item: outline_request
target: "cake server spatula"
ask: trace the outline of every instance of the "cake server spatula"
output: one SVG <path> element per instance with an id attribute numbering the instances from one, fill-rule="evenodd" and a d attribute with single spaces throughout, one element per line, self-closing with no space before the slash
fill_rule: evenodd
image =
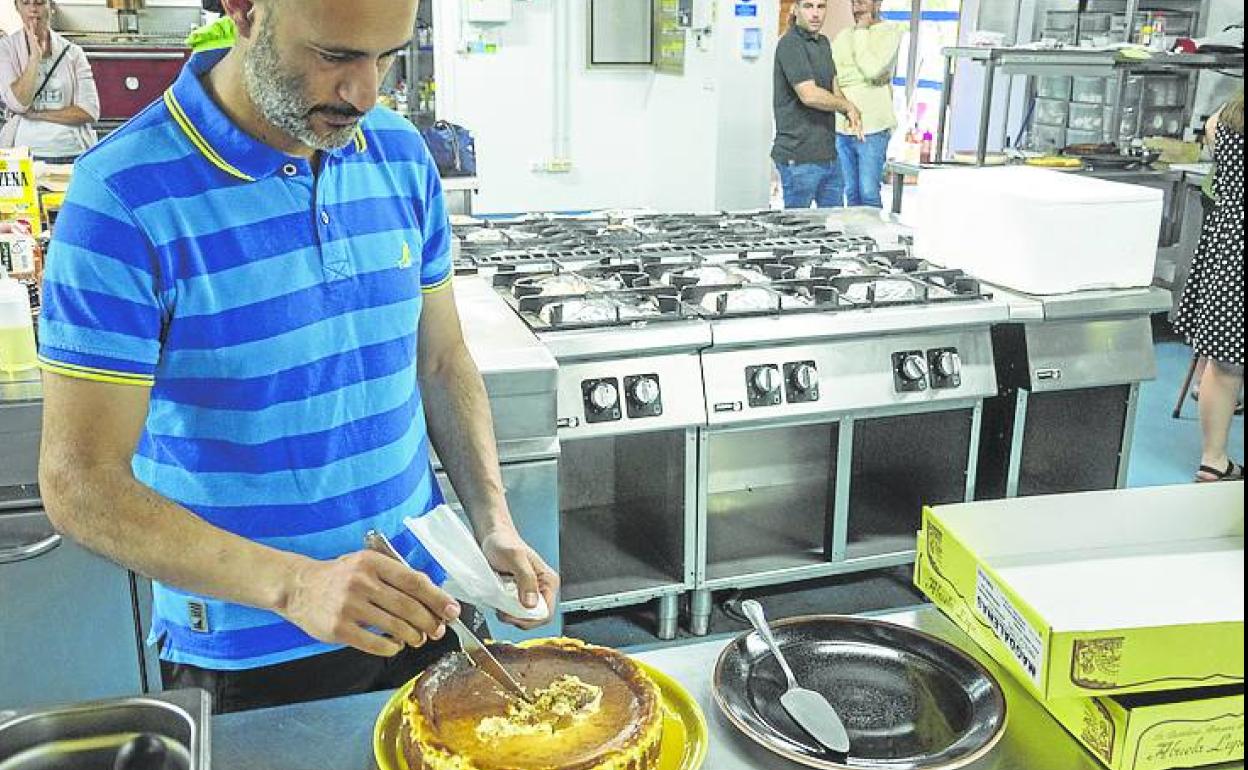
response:
<path id="1" fill-rule="evenodd" d="M 850 747 L 849 738 L 843 723 L 834 708 L 822 694 L 800 687 L 769 626 L 762 608 L 758 601 L 748 600 L 740 605 L 746 616 L 772 652 L 787 679 L 788 689 L 780 698 L 780 703 L 800 727 L 828 749 L 839 754 L 848 754 Z"/>
<path id="2" fill-rule="evenodd" d="M 532 698 L 510 674 L 484 644 L 458 617 L 447 624 L 457 637 L 461 648 L 472 664 L 494 679 L 503 689 L 506 694 L 532 704 Z M 365 536 L 366 547 L 372 550 L 395 559 L 407 566 L 406 561 L 397 551 L 385 535 L 371 529 Z"/>

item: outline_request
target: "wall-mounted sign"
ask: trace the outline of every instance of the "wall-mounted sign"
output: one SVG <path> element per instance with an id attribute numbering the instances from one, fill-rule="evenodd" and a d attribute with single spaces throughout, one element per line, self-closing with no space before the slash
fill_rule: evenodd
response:
<path id="1" fill-rule="evenodd" d="M 680 0 L 658 0 L 656 47 L 656 70 L 662 74 L 683 75 L 685 71 L 687 36 L 687 5 Z"/>

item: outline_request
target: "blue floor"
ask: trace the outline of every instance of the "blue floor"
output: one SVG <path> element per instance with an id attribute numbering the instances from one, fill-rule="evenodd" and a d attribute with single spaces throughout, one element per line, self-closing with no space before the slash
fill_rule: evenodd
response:
<path id="1" fill-rule="evenodd" d="M 1181 419 L 1176 420 L 1171 417 L 1183 380 L 1191 363 L 1191 349 L 1181 343 L 1168 341 L 1157 343 L 1158 378 L 1142 387 L 1128 486 L 1139 487 L 1186 483 L 1192 481 L 1200 460 L 1202 440 L 1197 404 L 1189 399 L 1184 402 Z M 1243 416 L 1233 421 L 1228 453 L 1237 464 L 1244 461 L 1244 429 Z"/>
<path id="2" fill-rule="evenodd" d="M 1160 322 L 1156 330 L 1161 340 L 1156 346 L 1158 378 L 1142 385 L 1128 485 L 1135 487 L 1191 483 L 1200 459 L 1201 435 L 1197 404 L 1189 399 L 1184 404 L 1181 419 L 1173 419 L 1171 415 L 1191 359 L 1191 350 L 1180 342 L 1167 340 L 1168 326 Z M 814 614 L 855 614 L 914 606 L 925 600 L 910 584 L 910 568 L 904 567 L 750 591 L 749 595 L 764 602 L 770 615 L 777 618 Z M 615 647 L 648 647 L 656 644 L 654 607 L 650 604 L 611 611 L 570 616 L 567 634 L 588 641 Z M 745 631 L 745 622 L 724 612 L 724 600 L 735 598 L 730 594 L 717 594 L 711 629 L 712 634 Z M 1244 428 L 1242 416 L 1233 422 L 1229 454 L 1238 463 L 1244 460 Z M 682 627 L 680 637 L 686 639 L 691 635 Z"/>

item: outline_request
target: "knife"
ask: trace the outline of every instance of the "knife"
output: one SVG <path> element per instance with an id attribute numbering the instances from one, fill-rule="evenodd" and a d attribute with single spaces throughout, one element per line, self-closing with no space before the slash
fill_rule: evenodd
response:
<path id="1" fill-rule="evenodd" d="M 456 618 L 446 624 L 457 636 L 461 648 L 471 663 L 496 681 L 502 688 L 505 694 L 531 704 L 534 700 L 509 673 L 485 645 L 460 619 Z M 397 560 L 415 571 L 397 551 L 386 535 L 371 529 L 365 536 L 365 543 L 367 548 Z"/>

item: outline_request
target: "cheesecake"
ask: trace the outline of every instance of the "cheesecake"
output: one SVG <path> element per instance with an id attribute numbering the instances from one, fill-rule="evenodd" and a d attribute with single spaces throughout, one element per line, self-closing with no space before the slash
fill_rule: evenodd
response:
<path id="1" fill-rule="evenodd" d="M 515 645 L 490 643 L 490 650 L 529 694 L 531 703 L 510 697 L 462 653 L 451 654 L 429 668 L 417 679 L 403 705 L 402 748 L 410 770 L 658 770 L 663 728 L 663 708 L 657 686 L 636 663 L 616 651 L 563 638 Z"/>

